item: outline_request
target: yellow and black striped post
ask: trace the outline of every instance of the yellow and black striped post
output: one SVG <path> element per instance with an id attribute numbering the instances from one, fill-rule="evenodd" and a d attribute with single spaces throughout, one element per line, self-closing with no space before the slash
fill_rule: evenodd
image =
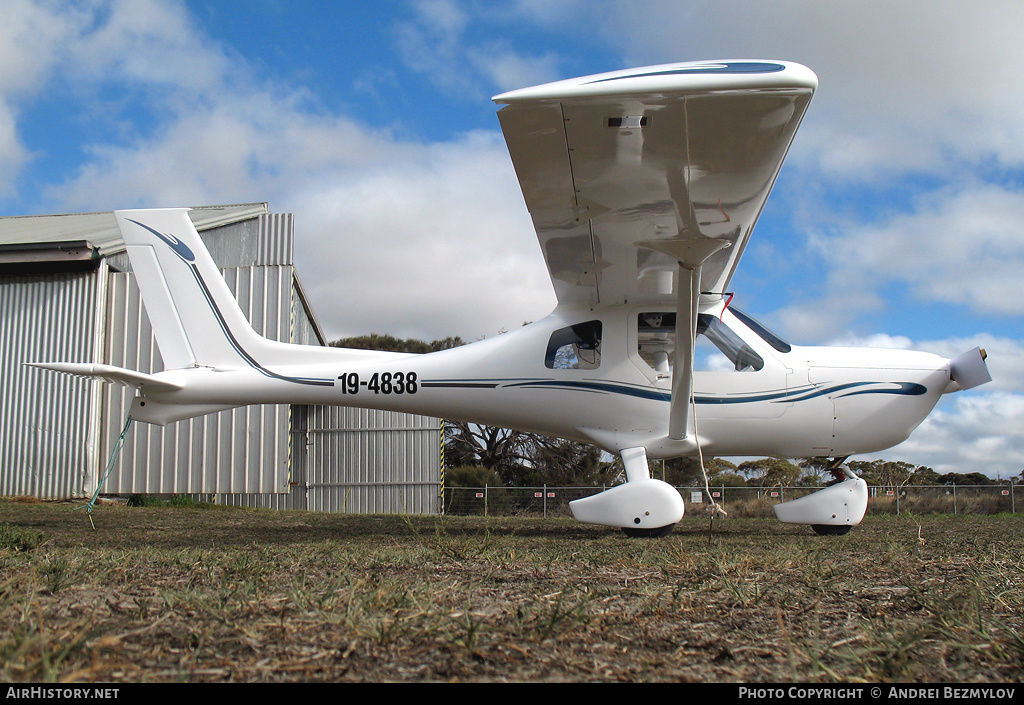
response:
<path id="1" fill-rule="evenodd" d="M 440 482 L 439 505 L 439 513 L 444 515 L 444 510 L 445 504 L 444 500 L 445 482 L 445 472 L 446 468 L 445 459 L 445 419 L 440 419 L 440 446 L 439 450 L 440 458 Z"/>

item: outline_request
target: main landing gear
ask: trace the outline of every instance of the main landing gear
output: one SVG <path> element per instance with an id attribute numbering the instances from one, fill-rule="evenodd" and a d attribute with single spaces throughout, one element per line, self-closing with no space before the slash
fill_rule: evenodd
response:
<path id="1" fill-rule="evenodd" d="M 569 503 L 575 518 L 580 521 L 622 528 L 627 536 L 653 538 L 667 536 L 684 515 L 684 502 L 678 491 L 666 482 L 650 478 L 645 447 L 623 449 L 620 453 L 624 463 L 627 482 L 595 495 Z"/>
<path id="2" fill-rule="evenodd" d="M 684 515 L 684 502 L 678 491 L 666 482 L 650 478 L 645 447 L 636 447 L 620 451 L 626 471 L 626 483 L 592 496 L 569 503 L 575 518 L 580 521 L 621 528 L 627 536 L 641 538 L 667 537 Z M 866 483 L 842 463 L 845 457 L 833 461 L 829 469 L 835 478 L 834 484 L 798 499 L 775 505 L 774 511 L 781 522 L 809 525 L 816 534 L 824 536 L 843 536 L 862 520 L 866 512 L 868 492 Z"/>

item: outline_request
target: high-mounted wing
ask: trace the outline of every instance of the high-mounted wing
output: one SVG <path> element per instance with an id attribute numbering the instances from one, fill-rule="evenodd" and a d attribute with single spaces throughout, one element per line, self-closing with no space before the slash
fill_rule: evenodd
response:
<path id="1" fill-rule="evenodd" d="M 668 437 L 680 440 L 687 435 L 698 305 L 702 294 L 724 294 L 818 82 L 815 74 L 802 65 L 772 61 L 723 61 L 663 65 L 596 75 L 509 92 L 493 98 L 506 105 L 498 115 L 559 303 L 589 306 L 674 301 L 678 315 L 688 314 L 690 336 L 676 341 Z"/>
<path id="2" fill-rule="evenodd" d="M 683 301 L 692 291 L 723 293 L 729 282 L 818 82 L 814 73 L 802 65 L 772 61 L 727 61 L 673 64 L 602 74 L 513 91 L 494 97 L 495 102 L 507 104 L 498 114 L 559 302 L 591 305 L 643 301 Z M 699 283 L 675 282 L 686 266 L 697 265 Z"/>

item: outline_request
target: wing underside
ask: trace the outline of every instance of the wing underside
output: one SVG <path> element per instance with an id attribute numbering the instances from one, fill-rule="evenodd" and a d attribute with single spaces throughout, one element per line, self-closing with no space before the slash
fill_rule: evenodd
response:
<path id="1" fill-rule="evenodd" d="M 818 82 L 813 72 L 800 65 L 763 61 L 724 61 L 657 66 L 586 77 L 502 94 L 493 100 L 507 104 L 498 115 L 559 303 L 594 307 L 630 303 L 668 303 L 689 320 L 690 335 L 675 345 L 668 436 L 682 440 L 688 433 L 697 314 L 701 298 L 724 294 Z"/>
<path id="2" fill-rule="evenodd" d="M 494 100 L 506 104 L 498 114 L 507 143 L 559 302 L 591 305 L 643 301 L 675 302 L 680 289 L 678 265 L 702 264 L 699 291 L 721 293 L 726 289 L 817 84 L 815 75 L 803 66 L 778 62 L 729 62 L 671 65 L 592 76 L 504 94 Z"/>

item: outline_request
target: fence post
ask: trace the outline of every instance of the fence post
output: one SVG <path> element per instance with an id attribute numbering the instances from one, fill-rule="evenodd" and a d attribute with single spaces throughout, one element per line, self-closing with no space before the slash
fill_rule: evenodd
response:
<path id="1" fill-rule="evenodd" d="M 954 515 L 956 516 L 958 512 L 957 509 L 956 486 L 954 481 L 952 484 L 952 492 L 954 504 Z"/>
<path id="2" fill-rule="evenodd" d="M 896 513 L 898 517 L 900 514 L 900 488 L 896 486 L 895 490 L 896 498 Z"/>
<path id="3" fill-rule="evenodd" d="M 488 507 L 489 489 L 487 484 L 485 482 L 484 493 L 484 516 L 486 517 L 488 514 Z"/>
<path id="4" fill-rule="evenodd" d="M 545 519 L 547 515 L 546 509 L 547 499 L 546 483 L 544 483 L 542 487 L 542 514 Z"/>

